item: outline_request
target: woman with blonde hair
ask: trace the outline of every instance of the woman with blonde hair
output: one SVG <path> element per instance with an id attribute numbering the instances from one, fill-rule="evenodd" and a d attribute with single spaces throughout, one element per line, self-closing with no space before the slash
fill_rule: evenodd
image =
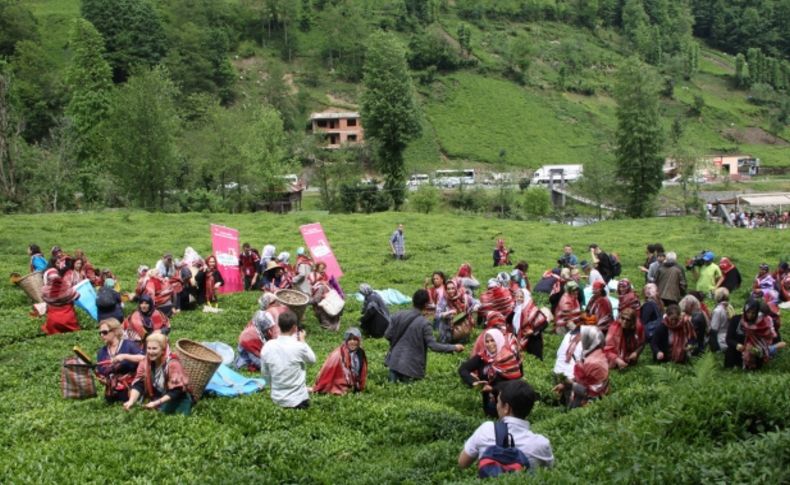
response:
<path id="1" fill-rule="evenodd" d="M 146 341 L 146 356 L 138 366 L 137 370 L 128 399 L 124 404 L 124 408 L 128 411 L 139 401 L 143 399 L 149 401 L 142 406 L 147 409 L 155 409 L 167 414 L 179 413 L 185 415 L 190 415 L 192 406 L 192 398 L 189 388 L 189 382 L 177 355 L 168 352 L 168 341 L 166 336 L 158 332 L 149 335 Z"/>
<path id="2" fill-rule="evenodd" d="M 105 345 L 97 351 L 97 361 L 96 374 L 100 382 L 105 385 L 105 398 L 108 403 L 121 402 L 127 401 L 129 396 L 129 390 L 136 374 L 138 364 L 145 358 L 143 352 L 137 344 L 129 340 L 123 338 L 123 329 L 121 323 L 115 318 L 100 320 L 99 329 L 99 335 Z"/>

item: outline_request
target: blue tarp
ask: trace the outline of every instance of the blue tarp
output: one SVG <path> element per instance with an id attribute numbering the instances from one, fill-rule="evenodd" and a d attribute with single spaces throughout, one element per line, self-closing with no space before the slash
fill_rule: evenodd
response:
<path id="1" fill-rule="evenodd" d="M 387 305 L 396 305 L 407 304 L 411 303 L 411 298 L 405 295 L 396 289 L 389 288 L 384 290 L 373 290 L 378 294 L 379 294 Z M 355 293 L 354 296 L 358 302 L 363 302 L 365 297 L 360 293 Z"/>
<path id="2" fill-rule="evenodd" d="M 260 392 L 265 386 L 265 380 L 260 378 L 249 378 L 240 374 L 222 363 L 214 374 L 205 389 L 205 393 L 217 396 L 232 397 Z"/>

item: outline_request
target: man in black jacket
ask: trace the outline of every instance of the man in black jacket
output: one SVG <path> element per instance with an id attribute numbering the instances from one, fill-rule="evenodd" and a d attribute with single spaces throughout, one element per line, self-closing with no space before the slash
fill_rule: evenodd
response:
<path id="1" fill-rule="evenodd" d="M 589 247 L 594 260 L 597 260 L 596 268 L 607 283 L 614 277 L 614 269 L 609 255 L 605 252 L 596 244 L 591 244 Z"/>
<path id="2" fill-rule="evenodd" d="M 433 334 L 432 326 L 422 313 L 429 301 L 428 291 L 421 289 L 415 292 L 412 298 L 413 309 L 399 312 L 392 317 L 391 323 L 385 332 L 385 337 L 390 343 L 390 347 L 385 364 L 390 368 L 389 377 L 390 382 L 408 382 L 424 378 L 427 360 L 427 349 L 447 353 L 463 351 L 464 347 L 460 344 L 443 344 L 436 341 Z"/>

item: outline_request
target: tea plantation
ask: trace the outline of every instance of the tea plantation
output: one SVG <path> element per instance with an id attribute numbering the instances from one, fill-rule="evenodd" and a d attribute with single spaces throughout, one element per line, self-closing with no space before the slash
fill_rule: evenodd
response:
<path id="1" fill-rule="evenodd" d="M 94 323 L 81 313 L 83 332 L 44 337 L 21 290 L 5 282 L 0 289 L 0 483 L 423 483 L 475 481 L 475 470 L 458 471 L 455 461 L 464 441 L 484 419 L 476 392 L 463 386 L 455 370 L 467 354 L 430 354 L 426 380 L 410 385 L 389 385 L 382 362 L 386 347 L 384 340 L 363 341 L 370 362 L 369 388 L 362 394 L 342 397 L 316 396 L 309 411 L 296 412 L 275 408 L 266 392 L 242 398 L 201 400 L 190 418 L 162 415 L 137 408 L 128 414 L 119 406 L 109 407 L 100 399 L 66 402 L 59 393 L 60 364 L 75 343 L 92 353 L 101 345 Z M 566 242 L 573 245 L 581 257 L 592 241 L 621 255 L 625 275 L 642 287 L 638 269 L 646 243 L 659 241 L 685 259 L 705 248 L 732 258 L 748 282 L 762 260 L 772 265 L 789 255 L 786 232 L 733 230 L 691 219 L 659 219 L 607 222 L 581 228 L 464 216 L 399 213 L 345 216 L 306 211 L 289 216 L 200 214 L 173 215 L 109 211 L 100 213 L 11 216 L 0 218 L 0 273 L 26 272 L 26 245 L 61 246 L 68 252 L 81 247 L 95 266 L 113 268 L 125 290 L 132 288 L 137 265 L 152 265 L 165 250 L 179 255 L 189 245 L 205 256 L 210 250 L 209 223 L 238 227 L 242 239 L 259 248 L 268 242 L 292 253 L 301 243 L 298 226 L 320 220 L 345 274 L 341 284 L 350 293 L 363 281 L 377 288 L 392 287 L 410 295 L 437 268 L 453 274 L 462 262 L 470 262 L 481 281 L 493 275 L 489 256 L 499 233 L 516 249 L 515 258 L 528 260 L 533 283 L 552 264 Z M 567 412 L 553 401 L 551 373 L 558 338 L 548 336 L 545 363 L 527 357 L 524 376 L 542 396 L 530 418 L 534 429 L 550 438 L 557 460 L 554 469 L 538 471 L 530 480 L 551 483 L 781 483 L 790 482 L 790 432 L 786 427 L 790 413 L 790 356 L 781 355 L 759 374 L 723 370 L 719 356 L 704 356 L 689 366 L 653 366 L 648 351 L 635 369 L 613 373 L 611 395 L 583 409 Z M 256 294 L 246 293 L 220 297 L 221 314 L 183 313 L 173 318 L 173 337 L 220 341 L 233 344 L 256 307 Z M 321 363 L 342 337 L 320 330 L 311 311 L 307 312 L 308 341 Z M 387 239 L 398 222 L 404 222 L 409 260 L 397 262 L 389 260 Z M 361 305 L 349 299 L 341 328 L 356 324 Z M 503 478 L 502 483 L 525 483 L 524 476 Z M 736 307 L 744 302 L 744 289 L 734 298 Z M 320 366 L 314 366 L 307 374 L 312 382 Z"/>

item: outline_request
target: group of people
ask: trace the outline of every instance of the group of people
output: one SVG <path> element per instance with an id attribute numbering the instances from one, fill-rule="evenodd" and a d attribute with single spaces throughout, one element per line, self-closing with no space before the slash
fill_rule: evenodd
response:
<path id="1" fill-rule="evenodd" d="M 786 211 L 782 212 L 778 211 L 769 211 L 747 212 L 742 210 L 737 212 L 734 209 L 730 211 L 730 217 L 736 227 L 752 229 L 759 228 L 766 228 L 785 229 L 790 227 L 790 212 Z"/>
<path id="2" fill-rule="evenodd" d="M 261 290 L 258 308 L 239 336 L 237 367 L 261 372 L 270 387 L 272 401 L 285 408 L 304 408 L 310 405 L 310 392 L 340 394 L 365 391 L 369 364 L 361 341 L 365 338 L 386 338 L 390 345 L 385 360 L 391 382 L 409 382 L 424 378 L 428 351 L 461 352 L 471 343 L 471 354 L 457 369 L 462 383 L 481 392 L 483 412 L 507 422 L 519 448 L 537 465 L 553 462 L 549 441 L 530 432 L 526 418 L 535 400 L 534 390 L 522 379 L 526 354 L 543 360 L 543 333 L 552 332 L 562 336 L 554 367 L 558 400 L 571 408 L 583 406 L 609 392 L 609 371 L 635 365 L 644 349 L 650 347 L 655 361 L 683 363 L 708 349 L 725 353 L 725 366 L 758 369 L 786 345 L 780 339 L 779 305 L 790 301 L 790 267 L 783 262 L 772 272 L 766 264 L 761 265 L 742 313 L 735 312 L 728 298 L 743 282 L 739 271 L 728 257 L 717 258 L 705 250 L 682 267 L 673 252 L 665 252 L 662 244 L 647 245 L 645 262 L 640 268 L 646 281 L 640 297 L 629 278 L 616 279 L 621 270 L 618 257 L 590 244 L 590 261 L 580 260 L 566 244 L 555 268 L 546 271 L 534 289 L 529 281 L 527 261 L 513 262 L 501 238 L 494 251 L 495 274 L 482 286 L 466 262 L 451 276 L 436 270 L 412 296 L 412 308 L 391 315 L 380 295 L 365 283 L 359 287 L 364 300 L 359 328 L 348 328 L 339 346 L 327 357 L 312 387 L 306 384 L 306 367 L 317 362 L 297 315 L 275 296 L 283 288 L 303 292 L 312 304 L 322 329 L 339 331 L 340 313 L 329 314 L 320 304 L 329 292 L 343 294 L 337 283 L 326 274 L 326 264 L 314 261 L 299 247 L 296 264 L 290 265 L 288 252 L 275 256 L 275 246 L 267 245 L 260 256 L 245 243 L 239 265 L 247 290 Z M 86 279 L 114 298 L 99 305 L 99 332 L 104 344 L 97 354 L 97 371 L 109 402 L 122 402 L 127 410 L 145 398 L 145 407 L 188 414 L 193 403 L 187 378 L 177 356 L 168 348 L 169 319 L 194 301 L 209 303 L 216 300 L 216 289 L 223 284 L 214 255 L 202 260 L 188 250 L 181 262 L 166 253 L 153 269 L 140 266 L 135 291 L 122 298 L 114 275 L 107 269 L 97 273 L 79 249 L 71 257 L 55 246 L 48 261 L 36 245 L 29 246 L 31 271 L 44 271 L 47 333 L 77 330 L 74 285 Z M 469 466 L 496 438 L 493 426 L 482 425 L 464 446 L 458 466 Z M 123 300 L 137 301 L 137 308 L 124 318 Z M 548 293 L 548 306 L 539 306 L 533 292 Z M 696 290 L 689 292 L 686 271 L 696 275 Z M 483 327 L 476 340 L 471 341 L 475 327 Z M 392 248 L 397 257 L 401 249 L 394 241 Z M 705 302 L 712 299 L 712 312 Z"/>

